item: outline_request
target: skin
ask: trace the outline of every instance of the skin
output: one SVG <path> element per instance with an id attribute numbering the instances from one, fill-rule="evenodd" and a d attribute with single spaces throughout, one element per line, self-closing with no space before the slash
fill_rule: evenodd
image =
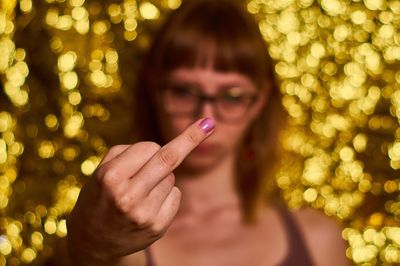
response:
<path id="1" fill-rule="evenodd" d="M 181 176 L 200 175 L 207 172 L 228 160 L 232 161 L 243 138 L 245 131 L 256 117 L 265 103 L 268 91 L 265 89 L 260 92 L 258 100 L 253 104 L 246 114 L 240 121 L 230 122 L 221 121 L 216 114 L 212 103 L 207 102 L 203 105 L 200 113 L 193 116 L 184 116 L 172 117 L 163 110 L 163 105 L 159 99 L 157 106 L 159 124 L 161 125 L 161 132 L 165 140 L 169 140 L 176 136 L 181 132 L 195 120 L 201 117 L 209 117 L 216 121 L 216 126 L 218 129 L 213 135 L 193 150 L 186 158 L 178 169 Z M 169 80 L 176 83 L 190 84 L 202 89 L 203 93 L 210 95 L 215 95 L 221 89 L 225 87 L 240 87 L 244 93 L 254 94 L 258 92 L 256 86 L 244 75 L 234 72 L 218 72 L 214 71 L 211 64 L 206 68 L 179 68 L 173 71 L 169 75 Z"/>
<path id="2" fill-rule="evenodd" d="M 181 196 L 179 189 L 175 186 L 175 177 L 172 172 L 182 161 L 189 152 L 211 134 L 203 131 L 197 121 L 163 147 L 151 142 L 142 142 L 132 145 L 122 145 L 111 148 L 99 166 L 90 182 L 82 189 L 78 201 L 67 222 L 68 230 L 68 244 L 72 265 L 108 265 L 117 263 L 120 257 L 142 250 L 163 235 L 178 210 Z"/>
<path id="3" fill-rule="evenodd" d="M 151 245 L 151 251 L 158 266 L 243 265 L 262 266 L 279 264 L 286 256 L 288 249 L 284 227 L 275 207 L 266 204 L 261 205 L 257 211 L 257 222 L 253 224 L 243 223 L 239 197 L 235 189 L 234 178 L 235 155 L 247 129 L 260 112 L 268 97 L 268 89 L 264 89 L 258 99 L 241 120 L 233 124 L 218 120 L 212 104 L 206 102 L 197 116 L 179 117 L 170 116 L 163 110 L 162 105 L 156 110 L 164 139 L 170 142 L 163 147 L 151 142 L 143 142 L 132 145 L 122 145 L 113 147 L 105 157 L 91 180 L 82 191 L 77 204 L 68 220 L 69 244 L 71 257 L 76 261 L 73 265 L 146 265 L 145 257 L 141 250 Z M 340 236 L 340 229 L 334 221 L 314 210 L 306 209 L 295 212 L 295 216 L 316 265 L 348 265 L 345 255 L 345 245 Z M 247 77 L 235 72 L 216 72 L 211 66 L 206 68 L 179 68 L 170 73 L 170 78 L 177 82 L 195 83 L 205 94 L 213 95 L 221 88 L 228 85 L 239 86 L 252 93 L 258 90 Z M 209 117 L 216 122 L 216 130 L 207 134 L 199 128 L 200 117 Z"/>

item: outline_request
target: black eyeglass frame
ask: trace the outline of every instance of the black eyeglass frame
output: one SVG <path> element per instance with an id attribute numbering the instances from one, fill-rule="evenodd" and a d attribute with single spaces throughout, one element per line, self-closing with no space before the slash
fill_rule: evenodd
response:
<path id="1" fill-rule="evenodd" d="M 208 102 L 212 104 L 217 119 L 226 122 L 235 122 L 241 120 L 247 113 L 250 109 L 252 105 L 256 102 L 259 97 L 259 91 L 254 93 L 247 93 L 240 96 L 243 101 L 241 104 L 245 104 L 245 109 L 239 116 L 230 118 L 223 114 L 221 114 L 221 104 L 218 104 L 218 100 L 224 96 L 221 91 L 215 95 L 209 95 L 204 93 L 194 85 L 182 84 L 178 86 L 186 86 L 192 88 L 187 90 L 193 96 L 196 98 L 195 106 L 192 110 L 188 111 L 178 112 L 168 110 L 165 101 L 166 100 L 165 93 L 173 87 L 169 85 L 164 86 L 163 85 L 159 91 L 165 111 L 169 114 L 173 116 L 188 116 L 190 115 L 195 116 L 199 116 L 202 109 L 205 103 Z M 226 87 L 225 92 L 230 89 L 233 87 Z"/>

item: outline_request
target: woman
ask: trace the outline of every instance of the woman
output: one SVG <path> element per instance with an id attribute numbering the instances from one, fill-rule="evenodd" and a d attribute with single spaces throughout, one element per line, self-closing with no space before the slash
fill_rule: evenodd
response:
<path id="1" fill-rule="evenodd" d="M 159 266 L 236 265 L 264 266 L 269 265 L 346 265 L 345 248 L 338 226 L 331 220 L 314 210 L 306 209 L 292 213 L 267 198 L 267 180 L 272 180 L 277 159 L 277 138 L 283 119 L 279 91 L 274 85 L 265 45 L 256 24 L 241 5 L 231 0 L 187 1 L 171 15 L 155 39 L 153 45 L 143 63 L 135 93 L 136 144 L 113 146 L 103 159 L 90 182 L 82 189 L 78 202 L 68 220 L 68 244 L 73 265 L 155 265 Z"/>

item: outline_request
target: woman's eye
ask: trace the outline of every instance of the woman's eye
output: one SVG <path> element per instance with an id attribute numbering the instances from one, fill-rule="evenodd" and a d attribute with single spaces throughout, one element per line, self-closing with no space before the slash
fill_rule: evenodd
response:
<path id="1" fill-rule="evenodd" d="M 243 95 L 236 94 L 232 94 L 228 93 L 226 94 L 224 94 L 222 98 L 224 102 L 233 104 L 236 103 L 241 103 L 243 100 Z"/>
<path id="2" fill-rule="evenodd" d="M 193 93 L 191 88 L 186 86 L 174 86 L 170 88 L 173 95 L 177 97 L 189 97 L 193 96 Z"/>

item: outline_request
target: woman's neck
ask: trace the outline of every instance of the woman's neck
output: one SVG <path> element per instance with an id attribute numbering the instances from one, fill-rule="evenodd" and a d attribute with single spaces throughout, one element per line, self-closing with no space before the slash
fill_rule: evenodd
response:
<path id="1" fill-rule="evenodd" d="M 200 172 L 188 174 L 185 175 L 184 171 L 177 171 L 176 186 L 181 190 L 182 194 L 181 206 L 177 216 L 196 215 L 201 215 L 213 210 L 226 206 L 239 206 L 239 197 L 236 190 L 235 183 L 235 161 L 234 156 L 228 156 L 218 164 L 211 168 Z"/>

